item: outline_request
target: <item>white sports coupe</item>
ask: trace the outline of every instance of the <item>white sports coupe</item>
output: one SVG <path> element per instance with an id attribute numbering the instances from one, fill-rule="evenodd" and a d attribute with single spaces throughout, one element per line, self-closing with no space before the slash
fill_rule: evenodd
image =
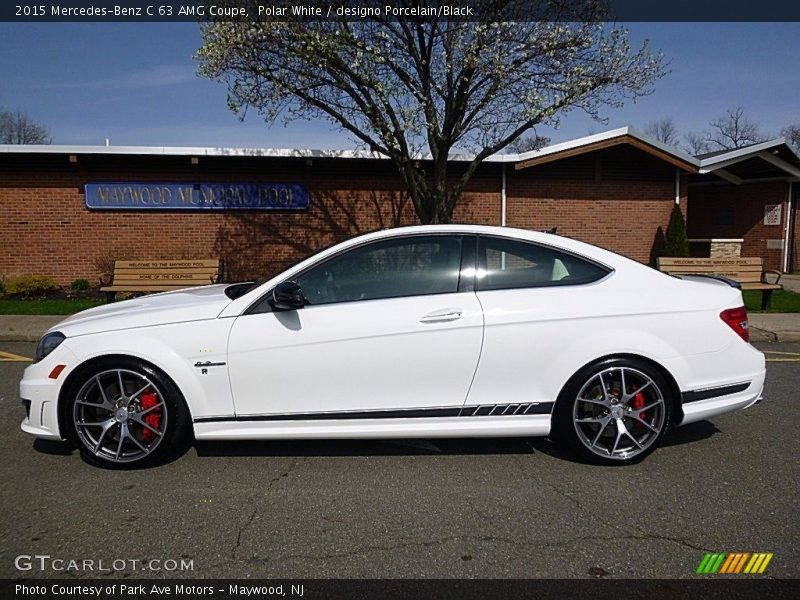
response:
<path id="1" fill-rule="evenodd" d="M 653 451 L 668 428 L 751 406 L 761 400 L 765 377 L 765 356 L 749 344 L 748 323 L 740 290 L 722 278 L 669 276 L 612 252 L 556 235 L 496 227 L 457 225 L 408 227 L 370 233 L 330 247 L 261 284 L 221 284 L 145 296 L 87 310 L 66 319 L 44 334 L 19 387 L 27 413 L 21 428 L 35 437 L 73 441 L 88 462 L 109 468 L 148 465 L 162 461 L 192 435 L 198 440 L 524 436 L 552 436 L 587 460 L 609 464 L 631 463 Z"/>

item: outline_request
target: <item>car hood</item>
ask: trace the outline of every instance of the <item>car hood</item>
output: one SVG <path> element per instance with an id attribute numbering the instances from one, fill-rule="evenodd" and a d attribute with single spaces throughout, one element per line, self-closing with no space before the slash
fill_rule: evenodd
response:
<path id="1" fill-rule="evenodd" d="M 219 314 L 231 301 L 224 293 L 229 284 L 218 284 L 150 295 L 96 307 L 74 314 L 51 328 L 51 331 L 59 331 L 68 337 L 118 330 L 216 318 Z"/>

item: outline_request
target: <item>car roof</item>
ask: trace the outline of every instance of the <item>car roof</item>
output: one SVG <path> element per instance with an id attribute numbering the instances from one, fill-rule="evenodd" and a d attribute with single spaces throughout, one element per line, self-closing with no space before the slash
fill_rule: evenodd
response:
<path id="1" fill-rule="evenodd" d="M 372 240 L 427 233 L 434 234 L 450 233 L 455 234 L 466 234 L 489 235 L 514 238 L 538 243 L 566 250 L 605 264 L 614 269 L 639 269 L 644 268 L 642 264 L 606 249 L 560 235 L 538 231 L 502 226 L 496 226 L 469 224 L 438 224 L 436 225 L 417 225 L 383 229 L 352 238 L 332 247 L 340 250 L 350 245 L 354 245 Z"/>

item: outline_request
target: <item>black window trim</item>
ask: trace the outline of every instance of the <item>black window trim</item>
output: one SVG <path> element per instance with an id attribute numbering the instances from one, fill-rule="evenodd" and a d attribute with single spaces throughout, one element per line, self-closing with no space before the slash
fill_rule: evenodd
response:
<path id="1" fill-rule="evenodd" d="M 320 307 L 353 303 L 419 297 L 430 295 L 448 295 L 462 293 L 466 291 L 476 291 L 475 280 L 478 246 L 478 234 L 467 232 L 416 232 L 385 238 L 369 240 L 343 249 L 317 262 L 294 274 L 291 278 L 278 281 L 295 281 L 307 272 L 347 253 L 370 244 L 421 237 L 442 237 L 461 238 L 461 257 L 458 286 L 455 292 L 446 292 L 442 294 L 413 294 L 363 300 L 357 300 L 314 305 L 310 304 L 306 307 L 316 306 Z M 242 312 L 242 316 L 253 314 L 262 314 L 275 312 L 269 301 L 275 286 L 273 286 L 261 296 L 255 300 Z M 468 238 L 473 238 L 474 248 L 472 278 L 466 279 L 463 276 L 465 261 L 465 249 Z M 263 303 L 264 309 L 257 310 Z M 462 278 L 464 280 L 462 288 Z"/>
<path id="2" fill-rule="evenodd" d="M 564 282 L 560 281 L 544 282 L 528 285 L 489 289 L 481 289 L 480 278 L 476 277 L 475 286 L 475 292 L 505 291 L 517 289 L 530 289 L 589 285 L 596 284 L 606 279 L 615 272 L 615 269 L 594 259 L 570 250 L 537 241 L 506 235 L 481 233 L 477 235 L 476 261 L 478 265 L 478 270 L 488 272 L 484 240 L 491 239 L 507 240 L 535 246 L 570 256 L 588 263 L 604 271 L 605 275 L 591 281 L 579 282 L 568 281 Z"/>

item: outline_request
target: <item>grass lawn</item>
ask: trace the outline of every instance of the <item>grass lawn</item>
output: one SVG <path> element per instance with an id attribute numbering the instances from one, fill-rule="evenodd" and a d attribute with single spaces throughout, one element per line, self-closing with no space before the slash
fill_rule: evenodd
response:
<path id="1" fill-rule="evenodd" d="M 88 299 L 42 299 L 32 300 L 0 299 L 0 314 L 35 315 L 68 315 L 96 306 L 104 304 L 104 300 L 99 298 L 90 298 Z"/>
<path id="2" fill-rule="evenodd" d="M 796 313 L 800 312 L 800 294 L 785 290 L 778 290 L 773 293 L 771 307 L 767 312 L 774 313 Z M 761 312 L 761 301 L 762 295 L 760 291 L 751 290 L 749 291 L 744 291 L 743 294 L 748 312 Z"/>

